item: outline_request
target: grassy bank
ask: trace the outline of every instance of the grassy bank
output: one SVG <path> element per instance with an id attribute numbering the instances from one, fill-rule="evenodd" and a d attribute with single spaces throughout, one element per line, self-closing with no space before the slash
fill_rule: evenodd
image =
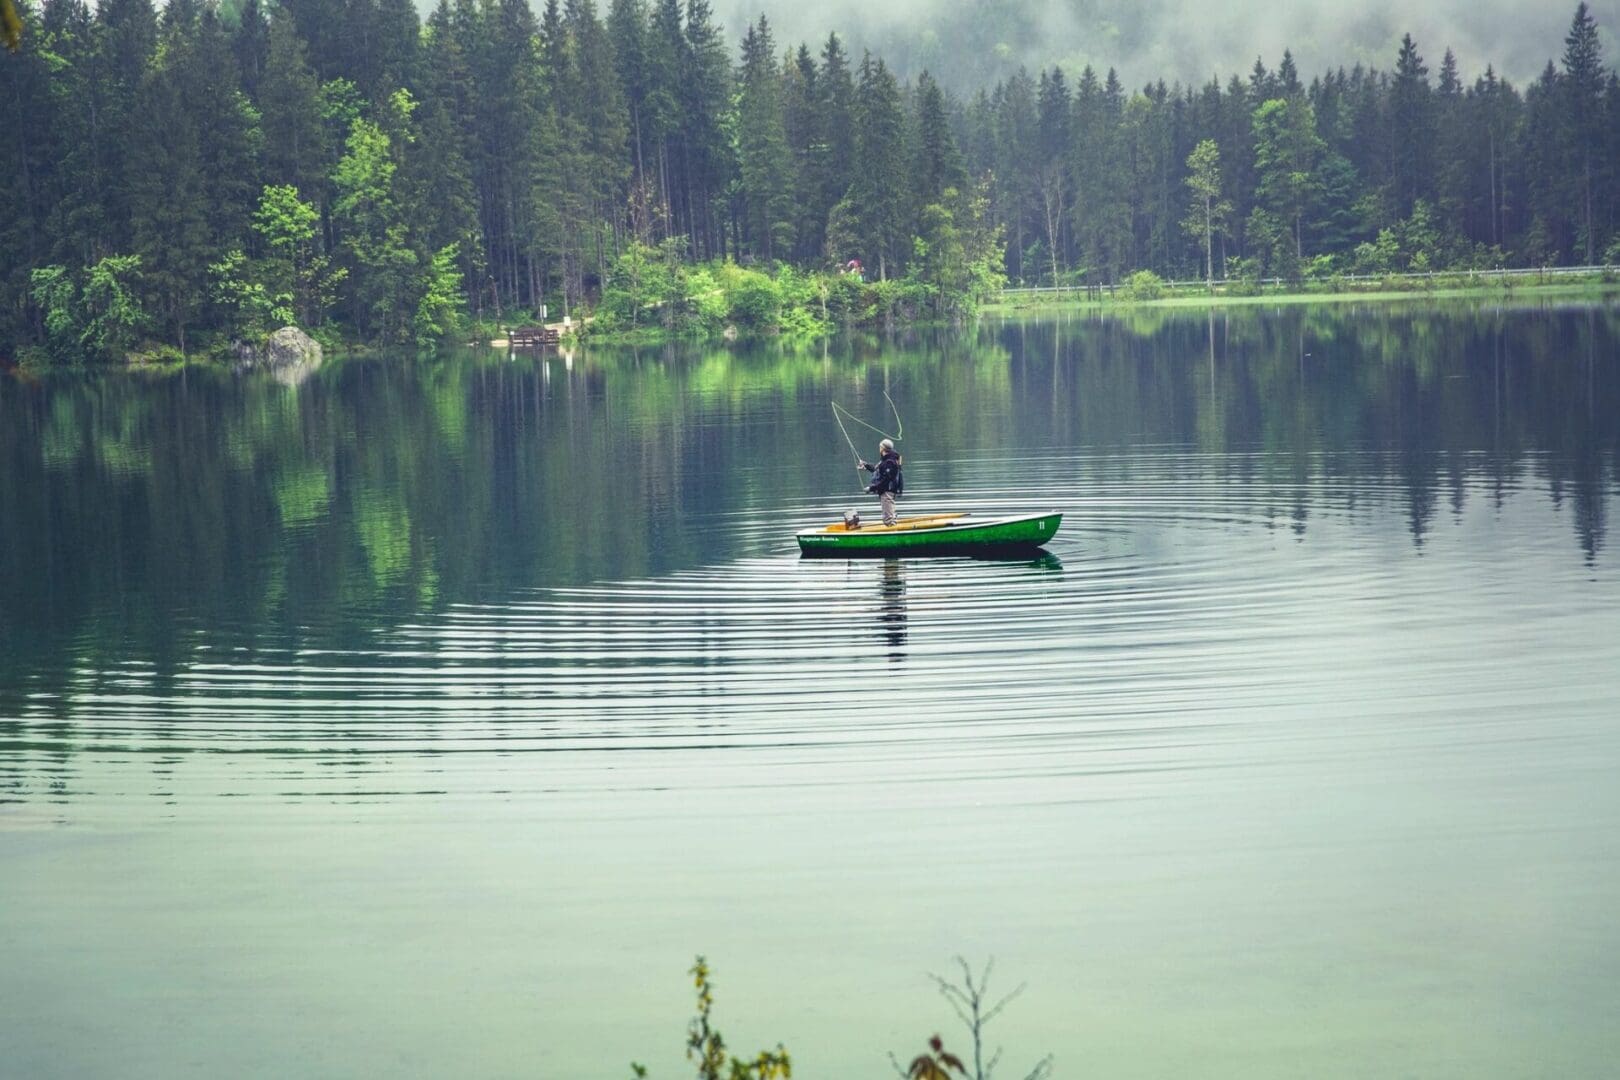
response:
<path id="1" fill-rule="evenodd" d="M 1213 293 L 1200 290 L 1122 286 L 1110 292 L 1088 294 L 1084 289 L 1026 294 L 1006 293 L 983 304 L 984 313 L 1003 314 L 1049 309 L 1200 308 L 1263 305 L 1362 302 L 1394 302 L 1463 299 L 1516 299 L 1537 298 L 1620 299 L 1620 278 L 1608 275 L 1542 281 L 1504 278 L 1471 280 L 1464 274 L 1417 281 L 1389 280 L 1368 283 L 1364 287 L 1331 280 L 1274 286 L 1218 286 Z"/>

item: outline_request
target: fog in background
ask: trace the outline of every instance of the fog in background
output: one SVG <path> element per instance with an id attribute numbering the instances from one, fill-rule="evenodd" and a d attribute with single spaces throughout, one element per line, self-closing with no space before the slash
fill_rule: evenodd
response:
<path id="1" fill-rule="evenodd" d="M 1131 88 L 1155 80 L 1203 83 L 1213 74 L 1247 73 L 1258 55 L 1273 69 L 1289 47 L 1305 81 L 1329 68 L 1362 64 L 1393 70 L 1401 34 L 1411 32 L 1433 76 L 1448 46 L 1456 53 L 1464 82 L 1471 83 L 1489 64 L 1522 87 L 1561 55 L 1576 0 L 1218 0 L 832 0 L 810 4 L 770 0 L 715 0 L 715 11 L 736 41 L 747 23 L 767 14 L 780 47 L 808 40 L 817 51 L 831 29 L 837 31 L 857 62 L 863 47 L 880 54 L 905 77 L 927 68 L 958 93 L 992 84 L 1023 64 L 1032 71 L 1058 62 L 1073 76 L 1088 62 L 1102 72 L 1113 66 Z M 1596 0 L 1587 5 L 1597 21 L 1608 65 L 1620 58 L 1620 0 Z"/>

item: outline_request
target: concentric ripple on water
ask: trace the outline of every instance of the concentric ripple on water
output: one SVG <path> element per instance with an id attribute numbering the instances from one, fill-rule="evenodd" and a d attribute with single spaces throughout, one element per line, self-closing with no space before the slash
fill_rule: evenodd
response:
<path id="1" fill-rule="evenodd" d="M 216 794 L 288 800 L 394 800 L 413 793 L 502 794 L 693 785 L 876 785 L 895 775 L 955 783 L 1094 774 L 1137 777 L 1100 791 L 1139 794 L 1154 776 L 1277 752 L 1275 740 L 1342 739 L 1367 726 L 1416 723 L 1428 706 L 1445 701 L 1453 736 L 1547 693 L 1547 668 L 1503 668 L 1537 603 L 1514 588 L 1518 627 L 1492 620 L 1491 570 L 1528 558 L 1547 559 L 1573 582 L 1584 576 L 1560 534 L 1508 527 L 1545 511 L 1547 493 L 1528 489 L 1487 510 L 1483 491 L 1431 545 L 1452 564 L 1419 554 L 1404 533 L 1399 485 L 1372 480 L 1250 484 L 1232 480 L 1255 461 L 1168 449 L 1107 456 L 1022 453 L 1020 490 L 986 498 L 985 485 L 1006 463 L 1001 456 L 948 461 L 961 483 L 907 509 L 968 506 L 981 513 L 1061 509 L 1067 522 L 1046 554 L 1023 559 L 802 560 L 790 529 L 837 513 L 832 505 L 792 506 L 712 518 L 743 554 L 645 579 L 521 591 L 486 603 L 458 602 L 382 627 L 351 648 L 215 648 L 201 629 L 187 662 L 160 678 L 139 662 L 73 676 L 65 700 L 35 699 L 18 719 L 1 775 L 9 801 L 177 801 Z M 1620 660 L 1613 637 L 1575 644 L 1553 663 L 1575 668 Z M 1472 627 L 1466 646 L 1429 636 L 1437 621 Z M 53 755 L 62 710 L 72 715 L 70 763 Z M 1307 528 L 1291 516 L 1301 502 L 1314 508 Z M 1375 478 L 1389 471 L 1368 460 L 1358 472 Z"/>

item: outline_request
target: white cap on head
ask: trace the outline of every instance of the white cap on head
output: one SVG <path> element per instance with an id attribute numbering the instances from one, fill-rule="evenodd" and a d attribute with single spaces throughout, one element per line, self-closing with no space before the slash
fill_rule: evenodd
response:
<path id="1" fill-rule="evenodd" d="M 894 445 L 891 439 L 886 438 L 881 440 L 879 446 L 881 450 L 892 450 Z"/>

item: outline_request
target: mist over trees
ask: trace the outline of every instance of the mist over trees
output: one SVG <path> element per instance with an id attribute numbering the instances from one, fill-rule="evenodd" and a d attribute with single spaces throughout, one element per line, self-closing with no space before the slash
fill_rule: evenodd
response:
<path id="1" fill-rule="evenodd" d="M 558 314 L 597 303 L 618 268 L 717 260 L 831 270 L 859 259 L 869 279 L 905 279 L 940 296 L 987 280 L 982 252 L 995 249 L 1013 281 L 1116 282 L 1143 268 L 1169 277 L 1276 276 L 1581 263 L 1620 258 L 1620 86 L 1589 8 L 1582 3 L 1540 74 L 1524 88 L 1405 37 L 1388 68 L 1356 65 L 1304 76 L 1291 55 L 1194 86 L 1157 81 L 1132 89 L 1111 69 L 1021 71 L 962 95 L 924 71 L 903 81 L 880 55 L 853 56 L 836 34 L 812 43 L 785 43 L 764 16 L 728 45 L 708 0 L 547 0 L 537 15 L 525 0 L 441 0 L 423 23 L 409 0 L 171 1 L 159 12 L 149 0 L 51 0 L 27 7 L 22 51 L 0 58 L 9 137 L 0 141 L 0 339 L 58 358 L 117 355 L 139 337 L 185 349 L 294 322 L 380 341 L 428 343 L 458 329 L 466 316 L 518 321 L 546 302 Z"/>
<path id="2" fill-rule="evenodd" d="M 1102 72 L 1113 66 L 1128 86 L 1159 79 L 1195 84 L 1215 73 L 1246 68 L 1258 54 L 1273 61 L 1289 48 L 1303 72 L 1315 73 L 1343 66 L 1388 66 L 1405 34 L 1439 51 L 1452 48 L 1470 72 L 1491 62 L 1499 75 L 1523 84 L 1534 80 L 1568 21 L 1570 7 L 1522 0 L 1289 0 L 1285 3 L 1238 0 L 894 0 L 877 5 L 857 0 L 827 0 L 811 5 L 768 0 L 716 0 L 716 9 L 728 31 L 737 36 L 763 12 L 784 40 L 815 39 L 836 28 L 852 51 L 881 53 L 902 80 L 928 69 L 949 91 L 966 95 L 1012 76 L 1021 67 L 1036 71 L 1058 66 L 1073 75 L 1089 63 Z M 1590 0 L 1589 8 L 1601 26 L 1620 26 L 1620 0 Z"/>

